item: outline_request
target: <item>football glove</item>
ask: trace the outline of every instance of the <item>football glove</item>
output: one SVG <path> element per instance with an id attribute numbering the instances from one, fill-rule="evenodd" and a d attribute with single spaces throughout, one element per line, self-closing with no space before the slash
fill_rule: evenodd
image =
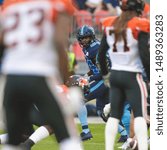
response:
<path id="1" fill-rule="evenodd" d="M 89 93 L 90 85 L 87 77 L 85 78 L 86 77 L 82 77 L 77 81 L 79 81 L 79 85 L 82 89 L 84 92 L 84 94 L 88 94 Z"/>

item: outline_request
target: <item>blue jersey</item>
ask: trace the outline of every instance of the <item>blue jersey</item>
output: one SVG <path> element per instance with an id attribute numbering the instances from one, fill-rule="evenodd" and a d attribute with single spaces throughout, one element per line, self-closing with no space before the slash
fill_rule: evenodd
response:
<path id="1" fill-rule="evenodd" d="M 99 69 L 96 63 L 96 56 L 98 52 L 98 49 L 100 45 L 100 42 L 97 40 L 95 40 L 95 41 L 91 43 L 89 47 L 85 48 L 83 48 L 83 50 L 85 57 L 86 63 L 87 63 L 89 68 L 91 72 L 92 77 L 91 75 L 90 79 L 91 78 L 90 80 L 94 80 L 92 79 L 98 80 L 102 79 L 102 77 Z"/>
<path id="2" fill-rule="evenodd" d="M 89 47 L 85 48 L 83 48 L 83 50 L 86 62 L 87 63 L 89 68 L 91 72 L 90 81 L 95 80 L 102 80 L 102 76 L 99 69 L 97 65 L 97 55 L 100 44 L 101 43 L 97 40 L 95 40 L 95 41 L 91 43 Z M 111 62 L 108 54 L 108 52 L 106 56 L 107 60 L 108 68 L 111 68 Z"/>
<path id="3" fill-rule="evenodd" d="M 97 59 L 98 50 L 100 45 L 100 42 L 97 40 L 95 40 L 95 41 L 91 43 L 89 47 L 85 48 L 83 48 L 83 52 L 85 57 L 86 63 L 87 63 L 89 68 L 91 72 L 90 78 L 89 80 L 90 84 L 90 88 L 89 93 L 85 94 L 84 95 L 86 100 L 89 101 L 93 99 L 96 99 L 96 104 L 97 110 L 102 110 L 106 103 L 107 104 L 109 101 L 108 95 L 109 91 L 108 92 L 109 88 L 104 85 L 104 82 L 102 78 L 102 74 L 101 74 L 97 64 L 98 64 Z M 110 61 L 109 57 L 107 57 L 107 62 Z M 110 64 L 111 66 L 111 63 L 107 63 Z M 94 82 L 91 82 L 92 81 Z"/>

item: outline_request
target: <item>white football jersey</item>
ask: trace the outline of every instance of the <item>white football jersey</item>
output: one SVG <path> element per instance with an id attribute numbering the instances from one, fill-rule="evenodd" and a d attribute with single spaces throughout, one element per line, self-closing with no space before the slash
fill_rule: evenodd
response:
<path id="1" fill-rule="evenodd" d="M 138 36 L 139 31 L 143 30 L 149 32 L 146 30 L 149 30 L 149 22 L 146 20 L 140 19 L 136 17 L 135 18 L 129 21 L 125 32 L 126 39 L 121 38 L 123 39 L 117 41 L 115 40 L 115 36 L 112 32 L 114 29 L 112 25 L 113 21 L 116 18 L 110 18 L 112 19 L 110 22 L 110 26 L 106 26 L 105 30 L 106 32 L 107 44 L 108 42 L 109 48 L 108 52 L 112 63 L 112 69 L 114 70 L 118 70 L 134 72 L 143 72 L 143 66 L 140 57 L 138 47 L 137 34 Z"/>
<path id="2" fill-rule="evenodd" d="M 56 31 L 54 23 L 56 22 L 53 19 L 59 11 L 57 8 L 61 11 L 66 7 L 64 3 L 60 0 L 55 1 L 55 8 L 53 2 L 54 1 L 34 0 L 36 1 L 28 0 L 24 0 L 15 4 L 11 5 L 4 9 L 3 21 L 4 37 L 4 42 L 7 47 L 5 53 L 3 60 L 2 71 L 5 74 L 26 74 L 48 76 L 53 76 L 58 75 L 57 55 L 53 41 L 54 39 L 53 37 Z"/>
<path id="3" fill-rule="evenodd" d="M 109 36 L 109 32 L 110 28 L 106 28 L 107 37 L 107 41 L 110 48 L 108 52 L 111 60 L 112 62 L 112 69 L 115 70 L 120 70 L 134 72 L 142 72 L 143 68 L 141 60 L 139 54 L 137 42 L 133 37 L 130 29 L 127 29 L 127 42 L 128 40 L 127 46 L 129 50 L 125 51 L 124 46 L 124 41 L 122 40 L 117 42 L 116 45 L 116 51 L 112 50 L 114 49 L 114 44 L 115 38 L 114 34 L 110 35 Z"/>

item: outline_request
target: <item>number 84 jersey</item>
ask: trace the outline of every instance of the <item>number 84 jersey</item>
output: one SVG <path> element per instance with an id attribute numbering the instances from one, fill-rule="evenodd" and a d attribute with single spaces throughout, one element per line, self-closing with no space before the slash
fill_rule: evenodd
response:
<path id="1" fill-rule="evenodd" d="M 105 29 L 106 36 L 106 40 L 109 46 L 109 50 L 108 51 L 110 58 L 112 62 L 112 69 L 115 70 L 120 70 L 134 72 L 143 72 L 143 66 L 139 55 L 138 44 L 138 34 L 140 31 L 149 32 L 150 28 L 150 24 L 149 20 L 137 17 L 132 18 L 127 24 L 126 30 L 124 32 L 122 36 L 121 40 L 116 40 L 116 37 L 115 37 L 113 24 L 116 18 L 117 17 L 110 17 L 103 22 L 103 26 Z"/>
<path id="2" fill-rule="evenodd" d="M 69 0 L 45 0 L 47 1 L 41 0 L 10 0 L 4 4 L 3 9 L 3 19 L 2 23 L 4 36 L 4 43 L 6 47 L 2 67 L 2 72 L 6 74 L 29 74 L 47 76 L 55 76 L 58 72 L 56 65 L 57 60 L 57 56 L 55 50 L 54 42 L 53 41 L 56 34 L 55 24 L 57 17 L 58 13 L 63 12 L 67 13 L 72 15 L 73 11 L 72 5 L 70 5 Z"/>

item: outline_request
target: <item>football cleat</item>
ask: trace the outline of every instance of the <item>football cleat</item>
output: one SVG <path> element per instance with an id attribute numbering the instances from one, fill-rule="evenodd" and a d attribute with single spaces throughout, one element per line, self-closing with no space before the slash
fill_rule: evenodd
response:
<path id="1" fill-rule="evenodd" d="M 23 143 L 21 143 L 20 146 L 21 150 L 31 150 L 31 147 L 28 146 Z"/>
<path id="2" fill-rule="evenodd" d="M 118 141 L 116 142 L 121 143 L 122 143 L 127 141 L 128 137 L 127 135 L 121 135 Z"/>
<path id="3" fill-rule="evenodd" d="M 84 141 L 92 139 L 93 137 L 91 133 L 92 132 L 85 133 L 83 132 L 79 135 L 81 136 L 81 140 Z"/>
<path id="4" fill-rule="evenodd" d="M 31 150 L 31 147 L 35 144 L 31 139 L 27 139 L 26 141 L 20 144 L 20 146 L 22 149 L 23 150 Z"/>

